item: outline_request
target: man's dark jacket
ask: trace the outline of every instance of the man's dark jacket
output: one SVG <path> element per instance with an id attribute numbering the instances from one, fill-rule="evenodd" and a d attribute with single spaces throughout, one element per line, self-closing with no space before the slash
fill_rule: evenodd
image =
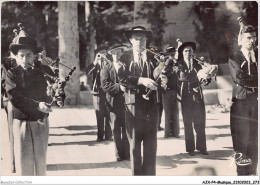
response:
<path id="1" fill-rule="evenodd" d="M 121 101 L 123 100 L 121 103 L 122 104 L 124 103 L 123 95 L 124 93 L 125 92 L 121 91 L 119 82 L 115 67 L 114 66 L 112 62 L 107 62 L 101 71 L 101 83 L 102 89 L 106 92 L 107 108 L 110 109 L 108 110 L 113 112 L 115 111 L 114 108 L 116 109 L 118 105 L 116 105 L 117 102 L 121 100 Z"/>
<path id="2" fill-rule="evenodd" d="M 232 78 L 234 83 L 233 88 L 233 95 L 232 100 L 239 99 L 245 99 L 247 95 L 248 94 L 256 92 L 258 85 L 258 73 L 257 68 L 258 62 L 257 64 L 258 58 L 258 54 L 257 49 L 255 52 L 254 50 L 256 60 L 256 64 L 255 62 L 251 63 L 250 67 L 251 71 L 251 75 L 248 74 L 248 62 L 241 51 L 239 51 L 231 55 L 229 61 L 229 66 Z"/>
<path id="3" fill-rule="evenodd" d="M 14 107 L 13 114 L 14 112 L 14 119 L 22 120 L 35 121 L 43 118 L 46 114 L 38 110 L 39 102 L 45 102 L 50 103 L 52 99 L 47 94 L 47 84 L 46 79 L 43 74 L 43 73 L 38 70 L 44 71 L 49 74 L 53 76 L 54 74 L 50 67 L 45 65 L 41 65 L 38 61 L 35 68 L 30 68 L 27 70 L 25 70 L 20 66 L 15 67 L 8 71 L 6 77 L 6 89 L 7 95 Z"/>

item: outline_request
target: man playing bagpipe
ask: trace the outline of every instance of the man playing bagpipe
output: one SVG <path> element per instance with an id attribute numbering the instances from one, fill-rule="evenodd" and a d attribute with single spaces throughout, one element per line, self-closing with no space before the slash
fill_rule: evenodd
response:
<path id="1" fill-rule="evenodd" d="M 201 85 L 204 79 L 204 84 L 208 84 L 211 79 L 209 74 L 205 73 L 204 72 L 202 76 L 203 67 L 197 59 L 193 58 L 193 54 L 196 49 L 196 44 L 193 42 L 186 42 L 181 45 L 178 49 L 178 60 L 177 64 L 174 69 L 178 78 L 178 88 L 180 99 L 182 111 L 183 119 L 185 134 L 185 138 L 186 150 L 190 156 L 195 156 L 194 150 L 197 149 L 200 153 L 204 155 L 208 155 L 206 144 L 206 136 L 205 132 L 206 116 L 204 100 Z M 195 146 L 195 140 L 193 130 L 193 126 L 195 130 L 197 137 Z M 203 76 L 203 78 L 200 77 Z"/>
<path id="2" fill-rule="evenodd" d="M 231 74 L 233 81 L 233 92 L 230 121 L 231 125 L 231 131 L 234 151 L 236 152 L 235 159 L 237 167 L 237 171 L 238 175 L 256 175 L 257 164 L 258 160 L 258 91 L 258 60 L 257 55 L 258 51 L 255 47 L 256 37 L 256 30 L 252 26 L 248 25 L 249 26 L 243 26 L 240 32 L 239 37 L 239 42 L 242 46 L 240 50 L 230 56 L 229 62 L 229 66 Z"/>
<path id="3" fill-rule="evenodd" d="M 17 63 L 17 67 L 12 68 L 7 72 L 6 79 L 6 92 L 9 99 L 13 106 L 13 125 L 15 160 L 17 175 L 31 176 L 36 175 L 46 175 L 46 158 L 49 133 L 49 124 L 48 115 L 52 110 L 50 104 L 55 100 L 59 106 L 63 106 L 65 97 L 64 90 L 64 85 L 56 83 L 53 77 L 51 78 L 54 74 L 50 67 L 42 64 L 37 59 L 37 54 L 42 51 L 42 48 L 37 46 L 36 40 L 30 37 L 28 37 L 21 27 L 20 32 L 16 37 L 15 41 L 9 47 Z M 50 95 L 54 93 L 54 100 Z M 48 88 L 48 94 L 47 91 L 47 86 Z"/>

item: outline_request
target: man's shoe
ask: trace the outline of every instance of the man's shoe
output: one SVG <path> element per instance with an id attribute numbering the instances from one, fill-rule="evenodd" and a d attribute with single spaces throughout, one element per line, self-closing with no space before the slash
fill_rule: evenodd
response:
<path id="1" fill-rule="evenodd" d="M 122 161 L 122 158 L 121 157 L 117 157 L 116 160 L 118 161 Z"/>
<path id="2" fill-rule="evenodd" d="M 172 136 L 170 135 L 164 135 L 164 138 L 170 138 Z"/>
<path id="3" fill-rule="evenodd" d="M 110 138 L 106 138 L 106 140 L 111 141 L 113 141 L 113 138 L 111 136 Z"/>
<path id="4" fill-rule="evenodd" d="M 206 151 L 200 151 L 201 154 L 205 155 L 209 155 L 210 154 Z"/>
<path id="5" fill-rule="evenodd" d="M 12 165 L 11 169 L 11 173 L 16 173 L 16 170 L 15 165 Z"/>
<path id="6" fill-rule="evenodd" d="M 245 155 L 241 153 L 236 153 L 235 156 L 235 160 L 237 165 L 240 166 L 244 166 L 251 165 L 252 164 L 252 160 Z"/>
<path id="7" fill-rule="evenodd" d="M 164 130 L 164 128 L 160 126 L 158 127 L 158 131 L 160 131 Z"/>
<path id="8" fill-rule="evenodd" d="M 97 141 L 98 142 L 102 142 L 103 140 L 103 138 L 97 138 L 96 142 Z"/>
<path id="9" fill-rule="evenodd" d="M 188 155 L 193 156 L 195 156 L 195 152 L 194 151 L 192 152 L 188 152 Z"/>
<path id="10" fill-rule="evenodd" d="M 180 138 L 180 136 L 178 135 L 171 135 L 173 136 L 171 137 Z"/>

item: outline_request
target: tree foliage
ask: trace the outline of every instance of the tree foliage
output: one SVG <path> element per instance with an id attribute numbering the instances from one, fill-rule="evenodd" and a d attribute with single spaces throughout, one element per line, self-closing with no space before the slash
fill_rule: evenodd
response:
<path id="1" fill-rule="evenodd" d="M 134 2 L 120 1 L 109 1 L 104 2 L 101 1 L 97 2 L 93 2 L 94 4 L 95 18 L 94 27 L 96 31 L 96 41 L 97 45 L 108 42 L 112 43 L 113 42 L 123 42 L 126 40 L 123 36 L 124 30 L 129 27 L 129 24 L 131 24 L 133 20 L 133 18 Z"/>
<path id="2" fill-rule="evenodd" d="M 255 1 L 250 1 L 248 2 L 244 2 L 244 3 L 242 7 L 243 11 L 244 9 L 244 14 L 242 16 L 243 20 L 245 20 L 246 24 L 248 24 L 254 26 L 256 28 L 258 28 L 258 3 Z"/>
<path id="3" fill-rule="evenodd" d="M 8 56 L 9 46 L 12 41 L 14 37 L 13 29 L 17 29 L 17 23 L 22 22 L 28 35 L 36 38 L 40 46 L 42 46 L 47 52 L 50 57 L 57 57 L 58 52 L 58 48 L 57 35 L 58 34 L 57 27 L 57 11 L 56 13 L 57 6 L 57 2 L 29 2 L 2 2 L 1 27 L 1 40 L 2 44 L 1 47 L 2 59 L 7 56 Z"/>
<path id="4" fill-rule="evenodd" d="M 142 19 L 146 19 L 147 21 L 151 26 L 151 30 L 153 33 L 154 38 L 153 43 L 153 44 L 159 48 L 162 48 L 163 42 L 163 35 L 165 31 L 164 28 L 170 24 L 167 20 L 165 10 L 166 12 L 166 9 L 172 7 L 170 6 L 174 6 L 178 5 L 178 2 L 176 1 L 163 2 L 157 1 L 144 1 L 141 6 L 140 11 L 137 12 L 138 16 Z"/>
<path id="5" fill-rule="evenodd" d="M 211 63 L 223 63 L 227 62 L 229 55 L 229 44 L 227 38 L 229 19 L 229 15 L 223 14 L 217 19 L 215 10 L 218 6 L 218 2 L 207 1 L 209 2 L 195 2 L 194 10 L 198 17 L 198 21 L 193 21 L 195 28 L 196 34 L 195 39 L 199 45 L 198 49 L 201 53 L 206 51 L 207 57 Z"/>

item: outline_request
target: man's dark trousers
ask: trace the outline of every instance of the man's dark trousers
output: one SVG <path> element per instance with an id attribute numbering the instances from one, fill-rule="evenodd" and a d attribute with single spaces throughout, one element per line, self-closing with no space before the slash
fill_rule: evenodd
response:
<path id="1" fill-rule="evenodd" d="M 131 105 L 126 105 L 126 126 L 127 134 L 130 146 L 130 152 L 132 171 L 133 175 L 156 175 L 156 161 L 157 139 L 158 116 L 159 112 L 158 107 L 156 101 L 149 101 L 145 100 L 139 93 L 136 97 L 136 101 L 135 106 Z M 143 162 L 141 155 L 141 145 L 143 141 Z M 132 114 L 134 111 L 135 115 Z"/>
<path id="2" fill-rule="evenodd" d="M 241 153 L 248 156 L 252 160 L 252 164 L 247 166 L 237 166 L 237 171 L 238 175 L 252 175 L 256 174 L 256 171 L 258 160 L 258 108 L 257 92 L 251 94 L 247 94 L 247 97 L 244 99 L 235 99 L 231 107 L 231 131 L 234 149 L 236 152 Z"/>
<path id="3" fill-rule="evenodd" d="M 108 139 L 112 137 L 112 132 L 109 121 L 109 113 L 106 108 L 105 106 L 106 96 L 105 98 L 105 94 L 101 89 L 99 95 L 94 95 L 93 98 L 93 103 L 95 110 L 97 122 L 97 128 L 98 132 L 97 135 L 99 139 L 104 139 L 104 134 L 105 136 L 105 138 Z"/>
<path id="4" fill-rule="evenodd" d="M 206 151 L 206 145 L 205 124 L 205 120 L 206 116 L 205 109 L 205 105 L 203 99 L 198 100 L 194 100 L 192 94 L 191 94 L 187 91 L 186 90 L 183 94 L 181 105 L 182 109 L 183 118 L 185 134 L 186 151 L 189 152 L 193 152 L 195 149 L 195 142 L 193 130 L 193 125 L 197 136 L 196 143 L 196 149 L 202 151 Z"/>
<path id="5" fill-rule="evenodd" d="M 111 127 L 113 131 L 114 140 L 115 144 L 115 149 L 116 157 L 119 157 L 123 159 L 128 159 L 130 158 L 129 147 L 130 147 L 129 144 L 127 137 L 125 125 L 125 113 L 124 98 L 123 96 L 114 99 L 114 105 L 113 110 L 110 114 Z"/>
<path id="6" fill-rule="evenodd" d="M 163 107 L 165 114 L 165 135 L 168 136 L 170 135 L 177 136 L 179 135 L 179 112 L 177 98 L 177 90 L 167 90 L 162 93 Z"/>

